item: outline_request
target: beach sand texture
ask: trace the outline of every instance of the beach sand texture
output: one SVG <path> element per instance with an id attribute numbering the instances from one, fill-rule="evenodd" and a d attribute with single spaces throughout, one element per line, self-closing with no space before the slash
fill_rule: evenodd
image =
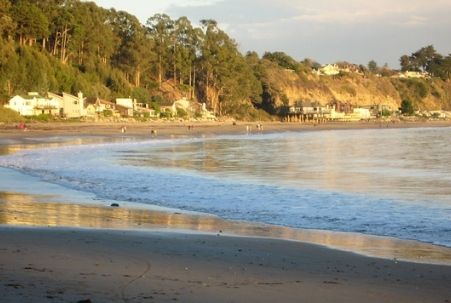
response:
<path id="1" fill-rule="evenodd" d="M 229 236 L 214 230 L 202 230 L 211 234 L 203 234 L 187 231 L 182 222 L 169 226 L 166 221 L 169 217 L 177 223 L 178 214 L 167 216 L 157 224 L 159 229 L 131 229 L 144 222 L 137 213 L 121 208 L 113 210 L 106 208 L 96 214 L 93 207 L 65 205 L 66 216 L 76 215 L 75 210 L 85 208 L 78 225 L 60 221 L 62 212 L 48 212 L 54 205 L 41 201 L 23 202 L 20 209 L 6 204 L 22 195 L 3 193 L 0 211 L 0 302 L 380 302 L 451 302 L 451 266 L 413 263 L 364 256 L 307 243 L 266 238 Z M 93 140 L 115 140 L 123 136 L 116 125 L 90 126 L 71 125 L 47 126 L 43 125 L 24 132 L 13 129 L 0 130 L 4 153 L 31 147 L 36 143 L 35 139 L 51 136 L 102 136 Z M 184 125 L 169 125 L 127 126 L 127 137 L 147 137 L 150 129 L 158 129 L 158 135 L 163 137 L 246 132 L 243 125 L 200 125 L 188 131 Z M 264 126 L 265 131 L 299 130 L 300 125 L 271 124 Z M 333 124 L 331 128 L 366 128 L 368 124 Z M 114 216 L 114 211 L 134 216 L 132 224 Z M 318 126 L 309 125 L 302 129 L 317 129 Z M 108 213 L 113 214 L 109 218 L 99 217 Z M 415 126 L 408 124 L 400 127 Z"/>
<path id="2" fill-rule="evenodd" d="M 319 302 L 449 302 L 451 298 L 451 267 L 407 263 L 359 256 L 351 253 L 341 252 L 314 245 L 280 240 L 159 232 L 140 232 L 101 230 L 28 229 L 3 227 L 0 232 L 0 290 L 3 302 L 82 302 L 87 299 L 93 302 Z"/>

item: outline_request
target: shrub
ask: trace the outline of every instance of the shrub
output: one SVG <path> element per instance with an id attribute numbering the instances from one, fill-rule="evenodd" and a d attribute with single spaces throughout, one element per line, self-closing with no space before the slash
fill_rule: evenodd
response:
<path id="1" fill-rule="evenodd" d="M 384 117 L 390 117 L 392 114 L 392 112 L 386 109 L 383 109 L 381 113 L 381 116 Z"/>
<path id="2" fill-rule="evenodd" d="M 40 114 L 40 115 L 30 117 L 27 119 L 31 121 L 48 122 L 54 120 L 54 117 L 52 115 L 48 114 Z"/>
<path id="3" fill-rule="evenodd" d="M 17 112 L 5 107 L 1 106 L 0 107 L 0 122 L 3 123 L 8 123 L 23 122 L 25 119 L 21 116 Z"/>
<path id="4" fill-rule="evenodd" d="M 177 108 L 177 117 L 184 118 L 185 118 L 189 115 L 188 114 L 185 110 L 181 108 Z"/>
<path id="5" fill-rule="evenodd" d="M 401 106 L 401 110 L 402 114 L 412 115 L 414 112 L 414 110 L 413 105 L 411 101 L 407 99 L 406 99 L 402 101 Z"/>

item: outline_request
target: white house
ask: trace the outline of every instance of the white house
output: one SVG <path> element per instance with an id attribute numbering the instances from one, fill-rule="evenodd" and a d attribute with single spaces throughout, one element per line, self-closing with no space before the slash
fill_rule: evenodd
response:
<path id="1" fill-rule="evenodd" d="M 34 106 L 35 102 L 34 97 L 30 98 L 29 96 L 25 96 L 25 97 L 18 95 L 15 96 L 9 100 L 9 102 L 5 107 L 15 111 L 19 113 L 22 116 L 33 116 L 34 114 Z"/>
<path id="2" fill-rule="evenodd" d="M 360 119 L 370 119 L 371 117 L 370 109 L 366 108 L 354 108 L 352 112 L 360 117 Z"/>
<path id="3" fill-rule="evenodd" d="M 53 98 L 45 98 L 34 92 L 30 92 L 27 96 L 23 96 L 17 95 L 10 99 L 6 107 L 11 109 L 17 112 L 23 116 L 33 116 L 43 114 L 58 115 L 60 106 L 59 101 Z"/>
<path id="4" fill-rule="evenodd" d="M 121 105 L 121 106 L 133 109 L 136 102 L 134 102 L 134 100 L 130 98 L 116 98 L 116 104 Z"/>
<path id="5" fill-rule="evenodd" d="M 417 78 L 422 79 L 428 79 L 431 77 L 429 73 L 425 72 L 411 71 L 404 71 L 406 72 L 401 72 L 393 76 L 394 77 L 396 78 L 407 79 Z"/>
<path id="6" fill-rule="evenodd" d="M 67 118 L 78 118 L 83 117 L 87 115 L 84 104 L 85 100 L 83 97 L 83 93 L 79 92 L 77 96 L 72 95 L 64 92 L 60 95 L 48 92 L 48 97 L 54 99 L 58 100 L 59 104 L 60 112 L 61 115 Z"/>
<path id="7" fill-rule="evenodd" d="M 127 116 L 132 117 L 134 114 L 135 107 L 136 103 L 136 101 L 130 98 L 117 98 L 116 100 L 116 104 L 123 109 L 124 113 L 124 116 Z"/>

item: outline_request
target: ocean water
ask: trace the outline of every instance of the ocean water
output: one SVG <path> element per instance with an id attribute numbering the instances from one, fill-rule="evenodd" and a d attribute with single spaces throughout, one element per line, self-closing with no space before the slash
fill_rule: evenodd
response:
<path id="1" fill-rule="evenodd" d="M 22 151 L 14 154 L 0 157 L 0 166 L 14 169 L 48 182 L 94 195 L 98 199 L 125 201 L 147 205 L 153 205 L 212 214 L 228 219 L 267 223 L 292 227 L 362 233 L 423 241 L 451 247 L 451 128 L 346 130 L 222 136 L 203 138 L 160 140 L 153 139 L 145 141 L 42 148 Z"/>

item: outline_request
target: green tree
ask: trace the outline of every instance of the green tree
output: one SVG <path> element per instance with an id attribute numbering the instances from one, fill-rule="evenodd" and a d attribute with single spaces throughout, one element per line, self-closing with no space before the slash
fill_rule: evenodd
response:
<path id="1" fill-rule="evenodd" d="M 402 101 L 401 106 L 401 110 L 402 114 L 411 115 L 415 112 L 414 111 L 413 105 L 411 101 L 407 99 L 406 99 Z"/>
<path id="2" fill-rule="evenodd" d="M 11 39 L 13 34 L 16 27 L 15 23 L 9 14 L 10 14 L 10 10 L 11 6 L 10 2 L 7 0 L 0 0 L 0 39 L 2 38 Z"/>
<path id="3" fill-rule="evenodd" d="M 415 65 L 423 71 L 430 71 L 430 66 L 432 62 L 437 55 L 438 55 L 435 49 L 432 45 L 431 45 L 424 47 L 417 51 L 417 52 L 413 53 L 411 57 L 415 63 Z"/>
<path id="4" fill-rule="evenodd" d="M 378 70 L 378 66 L 376 62 L 377 61 L 372 60 L 370 62 L 369 60 L 368 66 L 368 70 L 372 73 L 376 73 Z"/>
<path id="5" fill-rule="evenodd" d="M 204 31 L 204 37 L 201 50 L 201 57 L 200 59 L 203 71 L 204 97 L 210 107 L 219 115 L 228 114 L 245 100 L 253 96 L 258 95 L 261 90 L 261 86 L 257 84 L 257 80 L 242 55 L 238 51 L 236 43 L 231 39 L 218 26 L 216 21 L 212 20 L 200 20 Z"/>
<path id="6" fill-rule="evenodd" d="M 265 52 L 262 58 L 273 62 L 284 68 L 289 69 L 296 71 L 299 71 L 299 62 L 298 62 L 294 59 L 285 53 L 283 52 Z"/>
<path id="7" fill-rule="evenodd" d="M 120 44 L 113 58 L 113 63 L 122 70 L 123 70 L 127 79 L 137 87 L 141 87 L 141 80 L 143 71 L 147 71 L 150 67 L 150 63 L 154 56 L 151 50 L 152 47 L 151 40 L 146 37 L 145 28 L 141 25 L 136 17 L 122 11 L 118 12 L 113 11 L 110 19 L 115 33 L 120 41 Z"/>
<path id="8" fill-rule="evenodd" d="M 153 39 L 154 51 L 157 57 L 157 69 L 158 81 L 160 88 L 165 74 L 168 67 L 168 60 L 170 56 L 170 48 L 172 43 L 173 38 L 173 34 L 174 22 L 168 15 L 164 14 L 156 14 L 147 20 L 147 28 Z"/>
<path id="9" fill-rule="evenodd" d="M 15 31 L 18 37 L 20 46 L 27 44 L 31 46 L 39 39 L 43 39 L 46 38 L 48 34 L 49 22 L 48 20 L 41 10 L 36 6 L 28 2 L 24 1 L 20 1 L 12 7 L 11 14 L 14 21 L 17 25 Z"/>
<path id="10" fill-rule="evenodd" d="M 407 71 L 412 70 L 412 66 L 410 58 L 408 55 L 404 55 L 400 57 L 400 63 L 402 72 L 403 71 Z"/>

